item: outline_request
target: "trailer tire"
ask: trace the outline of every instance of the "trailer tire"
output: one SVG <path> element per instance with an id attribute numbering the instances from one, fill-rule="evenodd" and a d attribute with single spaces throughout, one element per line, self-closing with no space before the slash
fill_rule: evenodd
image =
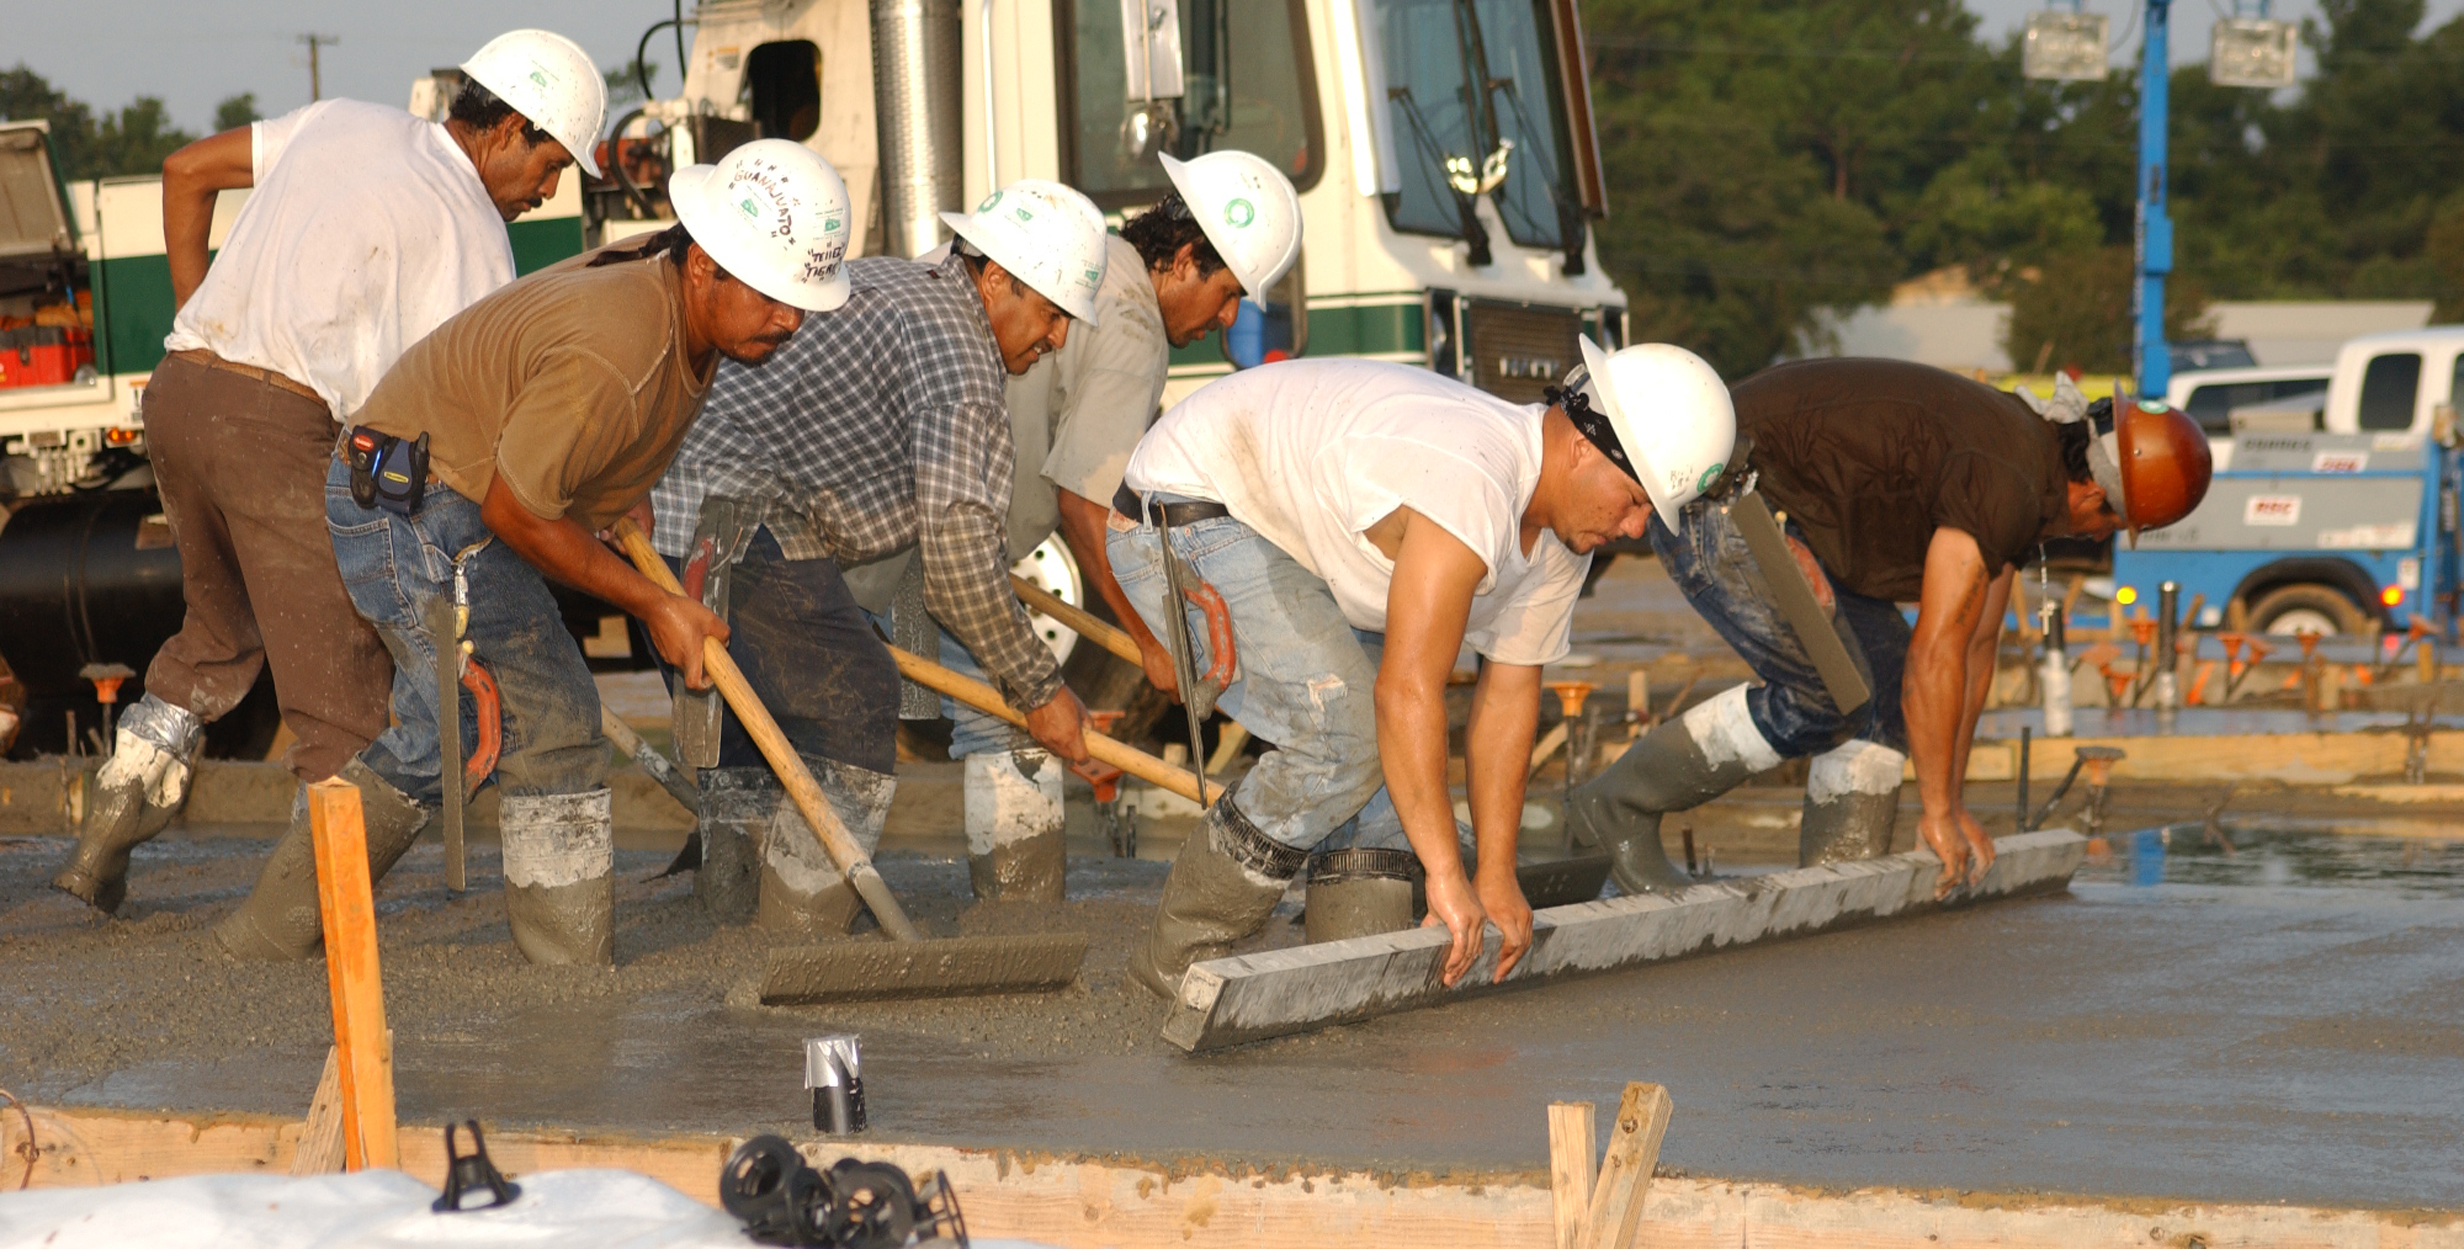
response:
<path id="1" fill-rule="evenodd" d="M 2306 632 L 2319 632 L 2322 624 L 2333 634 L 2354 635 L 2366 632 L 2371 614 L 2340 589 L 2327 585 L 2311 583 L 2280 586 L 2267 591 L 2251 603 L 2248 616 L 2252 633 L 2291 636 Z"/>

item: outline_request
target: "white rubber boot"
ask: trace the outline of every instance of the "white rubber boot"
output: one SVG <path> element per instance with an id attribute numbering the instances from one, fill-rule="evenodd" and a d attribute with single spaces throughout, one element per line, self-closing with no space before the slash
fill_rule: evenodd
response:
<path id="1" fill-rule="evenodd" d="M 757 922 L 763 928 L 830 936 L 846 935 L 865 906 L 792 801 L 781 800 L 763 834 Z M 877 848 L 896 789 L 896 777 L 814 756 L 802 756 L 832 810 L 869 857 Z"/>
<path id="2" fill-rule="evenodd" d="M 1576 843 L 1605 849 L 1613 856 L 1612 873 L 1621 893 L 1670 892 L 1692 885 L 1692 878 L 1669 862 L 1659 835 L 1662 815 L 1706 803 L 1781 761 L 1776 749 L 1763 739 L 1748 715 L 1745 685 L 1721 692 L 1640 738 L 1602 774 L 1574 790 L 1568 805 L 1569 827 Z"/>
<path id="3" fill-rule="evenodd" d="M 237 958 L 256 960 L 294 960 L 312 957 L 321 949 L 322 923 L 313 838 L 303 791 L 295 801 L 291 825 L 268 856 L 249 898 L 212 930 L 219 943 Z M 400 792 L 354 756 L 336 775 L 360 789 L 371 886 L 376 886 L 414 841 L 433 813 Z"/>
<path id="4" fill-rule="evenodd" d="M 1800 866 L 1879 857 L 1888 853 L 1898 810 L 1906 754 L 1874 742 L 1857 739 L 1816 757 L 1810 762 L 1800 830 Z"/>
<path id="5" fill-rule="evenodd" d="M 201 750 L 203 725 L 194 715 L 149 693 L 129 710 L 115 731 L 112 755 L 98 771 L 83 809 L 75 852 L 52 881 L 54 886 L 107 913 L 116 913 L 126 896 L 126 878 L 133 849 L 164 829 L 183 806 L 196 759 Z"/>
<path id="6" fill-rule="evenodd" d="M 993 750 L 965 757 L 964 806 L 971 884 L 979 900 L 1059 903 L 1065 899 L 1065 853 L 1062 766 L 1056 758 L 1041 750 Z"/>
<path id="7" fill-rule="evenodd" d="M 576 794 L 506 797 L 502 801 L 501 827 L 506 906 L 515 944 L 533 964 L 612 964 L 613 910 L 613 838 L 611 792 L 602 788 Z"/>
<path id="8" fill-rule="evenodd" d="M 768 766 L 700 769 L 696 778 L 702 801 L 698 830 L 702 857 L 694 878 L 694 895 L 714 921 L 724 924 L 743 924 L 754 920 L 759 893 L 761 844 L 768 826 L 785 800 L 785 791 Z"/>
<path id="9" fill-rule="evenodd" d="M 1382 848 L 1354 848 L 1329 852 L 1319 856 L 1310 869 L 1304 913 L 1304 935 L 1311 944 L 1409 929 L 1413 925 L 1415 884 L 1421 874 L 1419 862 L 1413 851 Z"/>

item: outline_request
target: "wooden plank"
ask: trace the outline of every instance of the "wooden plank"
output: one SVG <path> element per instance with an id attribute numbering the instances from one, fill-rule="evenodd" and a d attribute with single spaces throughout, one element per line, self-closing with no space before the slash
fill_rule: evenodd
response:
<path id="1" fill-rule="evenodd" d="M 1591 1199 L 1583 1249 L 1634 1249 L 1655 1163 L 1674 1106 L 1664 1087 L 1656 1084 L 1629 1083 L 1625 1090 Z"/>
<path id="2" fill-rule="evenodd" d="M 1584 1249 L 1591 1196 L 1596 1180 L 1595 1104 L 1589 1102 L 1551 1103 L 1547 1110 L 1555 1249 Z"/>
<path id="3" fill-rule="evenodd" d="M 341 1172 L 345 1165 L 339 1073 L 339 1049 L 330 1046 L 289 1170 L 290 1175 L 305 1176 Z"/>
<path id="4" fill-rule="evenodd" d="M 1165 1038 L 1193 1054 L 1556 979 L 1621 969 L 1757 942 L 1996 898 L 2064 889 L 2085 855 L 2085 839 L 2062 829 L 1998 838 L 1999 858 L 1982 883 L 1940 904 L 1932 896 L 1940 862 L 1927 850 L 1700 885 L 1667 897 L 1650 893 L 1536 911 L 1532 947 L 1502 985 L 1491 985 L 1500 938 L 1492 928 L 1472 969 L 1451 989 L 1439 979 L 1450 938 L 1439 926 L 1209 960 L 1190 967 L 1162 1031 Z"/>
<path id="5" fill-rule="evenodd" d="M 399 1165 L 389 1032 L 385 1019 L 360 790 L 350 783 L 333 777 L 308 786 L 308 804 L 316 859 L 330 996 L 339 1057 L 337 1064 L 346 1168 L 352 1170 Z"/>

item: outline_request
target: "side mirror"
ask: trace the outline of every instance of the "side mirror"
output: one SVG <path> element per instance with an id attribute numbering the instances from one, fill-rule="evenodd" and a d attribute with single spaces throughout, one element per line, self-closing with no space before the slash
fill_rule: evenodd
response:
<path id="1" fill-rule="evenodd" d="M 1180 127 L 1177 101 L 1186 94 L 1177 0 L 1119 0 L 1122 25 L 1126 108 L 1120 134 L 1122 153 L 1131 163 L 1141 163 L 1176 144 Z"/>
<path id="2" fill-rule="evenodd" d="M 2456 406 L 2451 402 L 2435 405 L 2432 411 L 2431 434 L 2434 441 L 2442 447 L 2452 450 L 2459 446 Z"/>

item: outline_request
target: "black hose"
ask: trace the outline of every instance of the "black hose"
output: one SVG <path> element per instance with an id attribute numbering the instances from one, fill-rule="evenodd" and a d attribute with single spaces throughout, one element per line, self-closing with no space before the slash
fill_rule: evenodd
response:
<path id="1" fill-rule="evenodd" d="M 643 115 L 645 109 L 637 107 L 620 117 L 611 131 L 609 171 L 626 197 L 638 207 L 643 219 L 656 219 L 658 215 L 645 190 L 632 182 L 626 168 L 621 146 L 626 128 L 633 120 Z"/>

